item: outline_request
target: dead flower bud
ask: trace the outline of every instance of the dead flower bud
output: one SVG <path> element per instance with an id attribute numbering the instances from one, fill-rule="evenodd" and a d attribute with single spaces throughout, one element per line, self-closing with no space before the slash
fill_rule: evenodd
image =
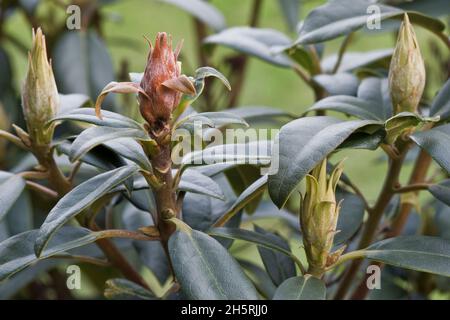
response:
<path id="1" fill-rule="evenodd" d="M 413 27 L 410 22 L 406 12 L 400 28 L 396 46 L 392 58 L 389 71 L 389 87 L 395 114 L 402 112 L 416 112 L 424 90 L 426 76 L 424 63 Z"/>
<path id="2" fill-rule="evenodd" d="M 166 33 L 162 32 L 157 34 L 154 46 L 149 41 L 150 49 L 147 60 L 147 64 L 140 84 L 129 82 L 121 83 L 113 82 L 107 85 L 100 95 L 96 102 L 97 115 L 100 116 L 100 106 L 106 94 L 111 92 L 120 93 L 138 93 L 140 110 L 141 114 L 148 124 L 151 130 L 155 132 L 161 131 L 167 124 L 171 117 L 173 111 L 179 104 L 183 93 L 191 95 L 195 95 L 196 91 L 192 80 L 186 76 L 181 74 L 181 64 L 177 59 L 181 48 L 181 44 L 173 51 L 171 39 Z"/>

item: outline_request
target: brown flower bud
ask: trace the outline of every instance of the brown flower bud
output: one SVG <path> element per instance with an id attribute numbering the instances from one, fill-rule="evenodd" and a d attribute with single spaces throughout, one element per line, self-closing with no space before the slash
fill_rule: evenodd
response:
<path id="1" fill-rule="evenodd" d="M 395 114 L 402 112 L 416 112 L 424 89 L 426 76 L 424 63 L 416 37 L 414 30 L 409 21 L 408 15 L 406 13 L 400 28 L 396 46 L 391 61 L 389 73 L 389 87 Z"/>
<path id="2" fill-rule="evenodd" d="M 195 88 L 190 79 L 181 74 L 181 63 L 177 60 L 181 47 L 180 43 L 173 52 L 172 47 L 171 38 L 164 32 L 158 34 L 153 48 L 150 42 L 150 50 L 146 67 L 140 86 L 145 93 L 139 91 L 140 111 L 145 120 L 156 130 L 164 125 L 170 119 L 172 112 L 178 105 L 181 99 L 182 93 L 195 94 Z"/>
<path id="3" fill-rule="evenodd" d="M 46 145 L 50 144 L 53 134 L 54 127 L 45 124 L 56 115 L 59 107 L 59 97 L 51 65 L 47 57 L 45 37 L 39 27 L 35 33 L 33 29 L 33 44 L 28 56 L 28 69 L 22 93 L 22 105 L 23 111 L 27 125 L 29 135 L 33 143 L 37 145 Z"/>

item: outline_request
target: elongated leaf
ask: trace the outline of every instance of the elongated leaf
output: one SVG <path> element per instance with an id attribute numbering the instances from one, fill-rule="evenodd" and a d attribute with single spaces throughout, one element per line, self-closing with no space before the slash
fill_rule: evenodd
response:
<path id="1" fill-rule="evenodd" d="M 439 115 L 441 117 L 441 121 L 442 120 L 448 119 L 450 116 L 450 79 L 449 79 L 440 90 L 438 94 L 435 98 L 432 104 L 430 112 L 430 115 L 433 116 Z"/>
<path id="2" fill-rule="evenodd" d="M 92 232 L 86 229 L 77 227 L 63 227 L 58 231 L 50 242 L 47 249 L 42 252 L 40 258 L 37 258 L 34 251 L 34 245 L 40 230 L 32 230 L 21 233 L 0 243 L 0 281 L 2 281 L 32 264 L 38 261 L 72 249 L 81 246 L 91 243 L 98 239 L 100 234 Z"/>
<path id="3" fill-rule="evenodd" d="M 182 158 L 180 163 L 184 166 L 193 165 L 213 164 L 222 163 L 248 164 L 261 165 L 266 165 L 270 163 L 270 151 L 272 143 L 271 141 L 257 141 L 257 142 L 229 144 L 220 145 L 216 145 L 197 151 L 193 151 Z"/>
<path id="4" fill-rule="evenodd" d="M 353 236 L 358 230 L 363 222 L 365 209 L 364 203 L 360 197 L 352 193 L 342 190 L 338 188 L 336 194 L 337 202 L 342 200 L 340 213 L 339 214 L 337 228 L 339 231 L 334 238 L 334 246 L 337 246 L 343 244 Z"/>
<path id="5" fill-rule="evenodd" d="M 291 31 L 295 29 L 299 20 L 300 0 L 278 0 L 281 10 L 284 16 L 288 26 Z"/>
<path id="6" fill-rule="evenodd" d="M 142 263 L 152 271 L 154 275 L 158 278 L 159 282 L 164 284 L 170 274 L 169 263 L 161 243 L 158 241 L 139 241 L 135 240 L 131 243 L 136 250 Z M 131 205 L 127 205 L 123 211 L 122 222 L 126 229 L 131 230 L 137 230 L 140 228 L 154 225 L 154 223 L 151 214 L 137 209 Z M 148 195 L 148 190 L 144 192 Z M 139 192 L 133 192 L 133 195 L 137 193 Z"/>
<path id="7" fill-rule="evenodd" d="M 299 37 L 294 44 L 308 44 L 326 41 L 340 36 L 348 34 L 365 26 L 373 18 L 367 11 L 371 3 L 365 0 L 333 0 L 326 4 L 315 9 L 307 16 L 301 29 Z M 428 17 L 416 12 L 407 12 L 413 23 L 438 33 L 442 32 L 445 28 L 444 24 L 438 20 Z M 380 4 L 376 4 L 379 11 L 377 17 L 382 21 L 386 19 L 402 19 L 405 12 L 397 8 Z"/>
<path id="8" fill-rule="evenodd" d="M 109 299 L 135 299 L 154 300 L 155 298 L 152 292 L 131 281 L 125 279 L 117 278 L 115 279 L 109 279 L 106 283 L 106 287 L 104 293 L 105 297 Z"/>
<path id="9" fill-rule="evenodd" d="M 131 119 L 116 113 L 110 111 L 102 110 L 102 115 L 103 119 L 100 119 L 96 116 L 94 108 L 82 108 L 80 109 L 76 109 L 63 113 L 59 114 L 51 120 L 51 122 L 58 121 L 68 120 L 75 121 L 79 121 L 94 124 L 100 126 L 104 126 L 118 128 L 133 128 L 140 129 L 143 127 L 138 123 Z"/>
<path id="10" fill-rule="evenodd" d="M 273 296 L 276 289 L 276 287 L 264 269 L 258 266 L 251 262 L 240 259 L 236 259 L 244 270 L 246 274 L 250 277 L 258 292 L 268 299 L 272 299 Z"/>
<path id="11" fill-rule="evenodd" d="M 187 126 L 191 126 L 197 123 L 201 125 L 207 125 L 211 127 L 221 127 L 226 125 L 235 124 L 241 125 L 248 126 L 245 120 L 240 117 L 239 116 L 229 112 L 205 112 L 191 115 L 181 120 L 180 124 L 176 127 L 183 128 Z"/>
<path id="12" fill-rule="evenodd" d="M 370 120 L 383 120 L 375 109 L 379 109 L 379 106 L 372 102 L 355 97 L 352 96 L 336 95 L 335 96 L 331 96 L 318 101 L 313 106 L 308 109 L 308 111 L 329 110 L 337 111 L 363 119 Z"/>
<path id="13" fill-rule="evenodd" d="M 295 118 L 292 114 L 286 112 L 280 109 L 264 106 L 242 106 L 244 107 L 232 108 L 227 112 L 232 113 L 248 121 L 263 120 L 268 120 L 268 121 L 272 120 L 277 117 Z"/>
<path id="14" fill-rule="evenodd" d="M 411 135 L 411 139 L 423 149 L 428 152 L 435 161 L 450 174 L 450 124 L 446 124 L 426 131 L 416 133 Z"/>
<path id="15" fill-rule="evenodd" d="M 429 188 L 430 193 L 433 194 L 434 197 L 443 202 L 449 206 L 450 206 L 450 179 L 448 179 L 438 184 L 432 185 Z"/>
<path id="16" fill-rule="evenodd" d="M 265 267 L 269 275 L 273 282 L 276 286 L 280 285 L 283 281 L 291 277 L 296 276 L 296 268 L 294 263 L 291 258 L 281 253 L 265 248 L 261 246 L 258 246 L 258 251 Z M 275 241 L 284 247 L 286 251 L 290 251 L 290 247 L 286 241 L 280 237 L 264 230 L 256 225 L 255 224 L 254 228 L 256 232 L 262 234 L 268 238 Z"/>
<path id="17" fill-rule="evenodd" d="M 388 83 L 388 78 L 382 78 L 368 77 L 363 80 L 360 85 L 358 89 L 357 97 L 364 100 L 368 100 L 374 104 L 372 105 L 378 107 L 370 110 L 371 112 L 377 115 L 381 120 L 386 120 L 392 116 L 393 112 L 392 105 Z"/>
<path id="18" fill-rule="evenodd" d="M 246 27 L 234 27 L 221 31 L 221 32 L 207 37 L 204 41 L 205 44 L 211 44 L 222 45 L 253 56 L 275 65 L 282 67 L 290 67 L 293 63 L 284 55 L 276 52 L 273 48 L 290 46 L 291 41 L 287 36 L 273 29 L 262 29 Z"/>
<path id="19" fill-rule="evenodd" d="M 115 139 L 124 138 L 131 138 L 139 140 L 150 140 L 150 138 L 146 132 L 142 129 L 128 128 L 97 127 L 90 127 L 77 136 L 75 140 L 72 144 L 70 152 L 70 160 L 75 161 L 85 155 L 88 151 L 97 146 L 105 142 L 108 142 Z"/>
<path id="20" fill-rule="evenodd" d="M 208 234 L 217 237 L 246 241 L 265 248 L 279 252 L 291 258 L 294 257 L 290 250 L 286 249 L 285 243 L 278 238 L 268 237 L 267 235 L 244 229 L 234 228 L 229 228 L 222 227 L 218 228 L 209 229 Z"/>
<path id="21" fill-rule="evenodd" d="M 23 191 L 26 185 L 25 180 L 21 177 L 17 175 L 11 175 L 7 179 L 3 180 L 0 185 L 0 222 L 2 220 L 14 204 L 19 197 Z"/>
<path id="22" fill-rule="evenodd" d="M 53 59 L 52 63 L 59 90 L 63 93 L 79 93 L 87 95 L 94 101 L 100 93 L 105 84 L 114 80 L 114 75 L 112 62 L 106 47 L 104 43 L 93 29 L 89 29 L 89 31 L 72 32 L 68 31 L 60 37 L 54 47 L 52 55 Z M 108 103 L 111 105 L 113 101 L 112 96 L 107 98 Z"/>
<path id="23" fill-rule="evenodd" d="M 246 189 L 242 192 L 233 204 L 224 215 L 223 215 L 215 222 L 214 226 L 222 226 L 247 205 L 264 192 L 266 188 L 268 179 L 267 175 L 264 175 L 253 183 Z"/>
<path id="24" fill-rule="evenodd" d="M 281 128 L 278 139 L 275 143 L 274 150 L 278 150 L 278 155 L 278 159 L 273 159 L 272 166 L 274 161 L 278 161 L 278 170 L 273 174 L 269 174 L 268 186 L 270 195 L 275 204 L 280 208 L 284 205 L 290 195 L 304 176 L 316 166 L 321 160 L 335 149 L 349 137 L 355 131 L 369 125 L 376 124 L 378 122 L 367 120 L 342 121 L 332 117 L 308 117 L 292 121 Z"/>
<path id="25" fill-rule="evenodd" d="M 63 94 L 59 94 L 60 103 L 60 107 L 59 112 L 62 113 L 66 113 L 71 111 L 72 110 L 79 108 L 88 102 L 91 99 L 87 96 L 82 94 L 69 94 L 65 95 Z"/>
<path id="26" fill-rule="evenodd" d="M 131 138 L 119 138 L 112 141 L 108 141 L 103 143 L 104 146 L 125 158 L 130 160 L 134 162 L 140 166 L 144 169 L 150 172 L 152 171 L 152 166 L 147 156 L 143 150 L 141 145 L 138 142 Z"/>
<path id="27" fill-rule="evenodd" d="M 201 0 L 158 0 L 160 1 L 174 5 L 189 13 L 210 27 L 216 31 L 219 31 L 226 28 L 226 24 L 225 19 L 221 12 L 217 9 L 211 4 Z"/>
<path id="28" fill-rule="evenodd" d="M 137 165 L 129 165 L 112 170 L 98 175 L 77 186 L 60 200 L 50 212 L 41 227 L 36 241 L 35 248 L 36 255 L 40 256 L 54 233 L 69 220 L 88 207 L 96 200 L 106 194 L 110 190 L 130 177 L 138 171 Z"/>
<path id="29" fill-rule="evenodd" d="M 346 73 L 342 72 L 343 73 L 332 74 L 334 75 L 325 74 L 315 75 L 312 79 L 328 92 L 330 96 L 343 95 L 352 96 L 356 95 L 359 83 L 358 78 L 354 75 L 350 73 Z"/>
<path id="30" fill-rule="evenodd" d="M 325 284 L 321 280 L 311 276 L 300 276 L 296 277 L 293 277 L 284 281 L 277 289 L 274 295 L 273 300 L 325 300 L 326 296 L 326 289 Z"/>
<path id="31" fill-rule="evenodd" d="M 440 238 L 424 236 L 405 236 L 384 240 L 374 244 L 367 248 L 363 253 L 364 257 L 374 260 L 403 268 L 442 275 L 450 278 L 450 241 Z"/>
<path id="32" fill-rule="evenodd" d="M 379 49 L 371 51 L 367 52 L 346 52 L 342 58 L 341 62 L 337 71 L 340 72 L 346 72 L 353 71 L 359 68 L 373 68 L 377 67 L 388 68 L 393 49 Z M 331 72 L 336 64 L 338 58 L 337 54 L 328 56 L 321 61 L 321 67 L 324 72 Z"/>
<path id="33" fill-rule="evenodd" d="M 206 195 L 219 199 L 224 199 L 224 194 L 220 187 L 214 180 L 207 176 L 195 170 L 187 169 L 183 174 L 178 187 L 179 190 L 189 192 Z"/>
<path id="34" fill-rule="evenodd" d="M 211 299 L 215 300 L 234 299 L 240 300 L 247 299 L 258 299 L 256 290 L 244 273 L 238 264 L 223 246 L 213 238 L 199 231 L 193 230 L 189 233 L 181 231 L 176 231 L 169 240 L 169 252 L 173 263 L 175 274 L 182 288 L 183 293 L 190 299 Z"/>

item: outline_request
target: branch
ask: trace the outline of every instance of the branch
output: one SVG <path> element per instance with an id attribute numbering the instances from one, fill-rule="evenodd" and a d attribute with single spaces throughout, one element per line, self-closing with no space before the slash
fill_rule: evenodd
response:
<path id="1" fill-rule="evenodd" d="M 417 191 L 428 190 L 428 188 L 433 184 L 427 183 L 415 183 L 417 184 L 406 185 L 408 186 L 401 187 L 394 189 L 394 192 L 397 193 L 405 193 Z"/>
<path id="2" fill-rule="evenodd" d="M 340 66 L 344 55 L 347 48 L 353 37 L 353 34 L 355 33 L 351 33 L 346 36 L 341 45 L 339 50 L 336 62 L 332 70 L 332 74 L 336 74 Z"/>
<path id="3" fill-rule="evenodd" d="M 20 138 L 4 130 L 0 130 L 0 137 L 2 137 L 6 139 L 10 142 L 23 149 L 28 151 L 29 149 L 22 141 Z"/>
<path id="4" fill-rule="evenodd" d="M 34 190 L 52 199 L 58 199 L 58 194 L 57 192 L 39 184 L 32 181 L 26 181 L 26 184 L 29 188 Z"/>

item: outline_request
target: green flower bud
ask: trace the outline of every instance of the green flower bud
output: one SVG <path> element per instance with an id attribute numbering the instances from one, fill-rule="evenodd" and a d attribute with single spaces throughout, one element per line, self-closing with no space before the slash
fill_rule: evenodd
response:
<path id="1" fill-rule="evenodd" d="M 390 92 L 395 114 L 402 112 L 416 112 L 424 89 L 426 76 L 424 63 L 416 37 L 414 30 L 409 21 L 408 15 L 405 13 L 404 19 L 400 28 L 396 46 L 391 61 L 389 73 L 389 82 Z"/>
<path id="2" fill-rule="evenodd" d="M 327 162 L 325 158 L 310 174 L 306 176 L 306 193 L 302 200 L 300 211 L 300 222 L 303 235 L 303 242 L 309 265 L 308 273 L 320 278 L 327 266 L 335 262 L 340 255 L 340 251 L 332 253 L 333 242 L 339 214 L 340 204 L 336 203 L 335 190 L 343 170 L 341 161 L 335 168 L 327 179 L 326 164 Z"/>
<path id="3" fill-rule="evenodd" d="M 47 122 L 56 115 L 59 107 L 59 97 L 52 69 L 47 57 L 45 37 L 39 27 L 35 33 L 33 29 L 33 41 L 32 48 L 28 56 L 28 69 L 22 92 L 22 106 L 28 130 L 32 143 L 38 146 L 42 146 L 50 144 L 53 134 L 54 126 L 46 126 Z"/>

